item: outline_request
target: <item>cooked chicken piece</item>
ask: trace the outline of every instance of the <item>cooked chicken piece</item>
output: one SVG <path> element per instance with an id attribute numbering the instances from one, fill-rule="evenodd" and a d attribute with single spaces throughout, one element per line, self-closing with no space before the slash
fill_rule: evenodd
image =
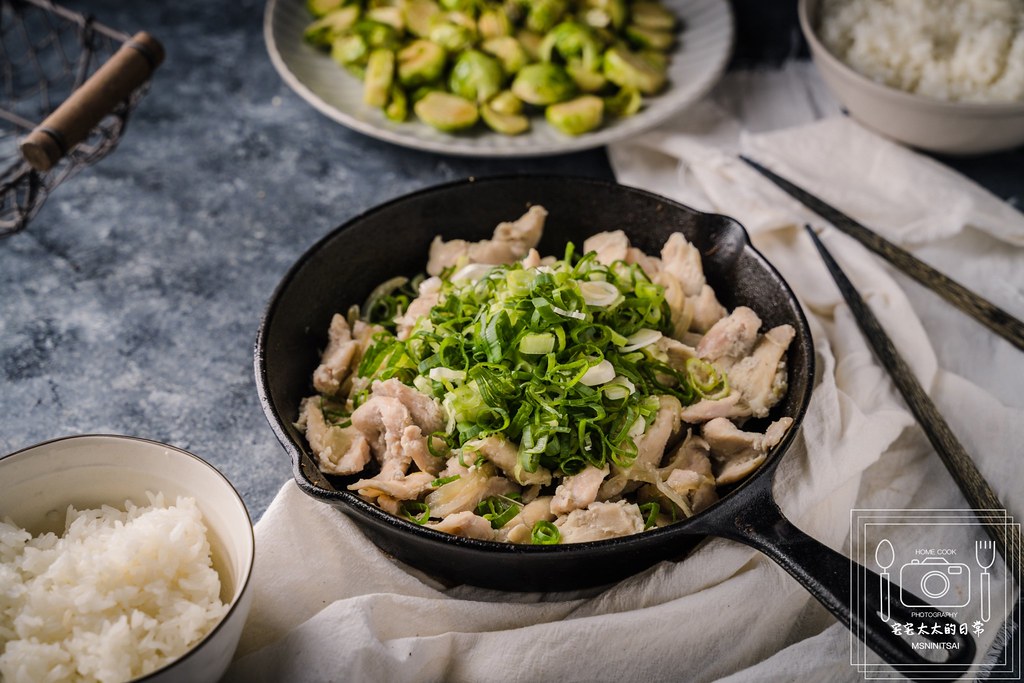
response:
<path id="1" fill-rule="evenodd" d="M 757 468 L 764 461 L 769 450 L 779 443 L 793 422 L 791 417 L 783 417 L 771 424 L 764 434 L 742 431 L 727 419 L 719 418 L 710 421 L 703 426 L 702 434 L 710 446 L 711 454 L 715 462 L 716 480 L 719 485 L 732 483 L 742 480 Z"/>
<path id="2" fill-rule="evenodd" d="M 771 408 L 780 400 L 787 390 L 787 375 L 784 355 L 795 334 L 794 328 L 787 324 L 773 328 L 760 338 L 753 350 L 752 354 L 738 361 L 727 372 L 733 391 L 739 392 L 755 417 L 765 417 Z"/>
<path id="3" fill-rule="evenodd" d="M 442 281 L 436 277 L 430 277 L 420 283 L 417 298 L 410 302 L 408 309 L 401 315 L 395 318 L 397 339 L 404 340 L 409 337 L 419 318 L 428 315 L 431 309 L 439 303 Z"/>
<path id="4" fill-rule="evenodd" d="M 446 242 L 437 236 L 431 244 L 427 268 L 428 274 L 435 276 L 440 274 L 444 269 L 459 264 L 475 263 L 496 264 L 512 263 L 521 259 L 527 255 L 529 250 L 539 243 L 547 212 L 542 206 L 533 206 L 515 222 L 502 222 L 496 227 L 492 239 L 473 243 L 462 240 L 454 240 Z"/>
<path id="5" fill-rule="evenodd" d="M 690 323 L 690 328 L 700 333 L 706 333 L 720 320 L 727 316 L 728 311 L 718 301 L 714 291 L 709 285 L 705 284 L 698 295 L 688 298 L 692 313 L 692 319 Z"/>
<path id="6" fill-rule="evenodd" d="M 376 504 L 383 510 L 398 517 L 401 513 L 401 501 L 382 494 L 376 498 Z"/>
<path id="7" fill-rule="evenodd" d="M 434 475 L 423 472 L 414 472 L 400 478 L 387 480 L 377 477 L 366 479 L 362 479 L 348 486 L 349 490 L 356 491 L 361 495 L 369 497 L 377 497 L 384 495 L 396 500 L 414 500 L 430 488 Z"/>
<path id="8" fill-rule="evenodd" d="M 320 470 L 328 474 L 349 475 L 362 471 L 370 459 L 370 444 L 363 434 L 353 427 L 341 427 L 328 424 L 320 407 L 321 397 L 315 396 L 301 400 L 300 409 L 299 426 L 304 426 L 307 441 L 317 458 Z"/>
<path id="9" fill-rule="evenodd" d="M 575 510 L 555 521 L 555 525 L 559 528 L 562 543 L 576 543 L 601 540 L 638 533 L 643 530 L 644 521 L 637 505 L 623 501 L 613 503 L 599 502 L 592 503 L 587 509 Z"/>
<path id="10" fill-rule="evenodd" d="M 665 452 L 666 446 L 671 438 L 680 429 L 680 405 L 678 400 L 670 395 L 659 396 L 659 408 L 654 420 L 647 428 L 643 434 L 634 440 L 637 448 L 637 456 L 633 464 L 627 468 L 613 466 L 613 476 L 605 480 L 601 485 L 597 495 L 600 500 L 606 500 L 622 493 L 635 479 L 635 470 L 657 468 Z"/>
<path id="11" fill-rule="evenodd" d="M 425 500 L 434 516 L 443 517 L 456 512 L 471 511 L 485 498 L 495 495 L 505 495 L 515 490 L 515 485 L 504 477 L 496 475 L 493 465 L 487 464 L 471 467 L 459 479 L 443 485 L 426 496 Z"/>
<path id="12" fill-rule="evenodd" d="M 443 459 L 432 454 L 428 448 L 427 441 L 430 437 L 424 437 L 418 425 L 410 425 L 403 430 L 402 439 L 403 446 L 413 462 L 420 471 L 428 473 L 435 477 L 439 474 L 444 464 Z"/>
<path id="13" fill-rule="evenodd" d="M 498 531 L 500 539 L 515 543 L 530 543 L 533 527 L 539 520 L 552 521 L 557 517 L 551 511 L 552 496 L 546 496 L 537 498 L 523 507 L 518 514 Z"/>
<path id="14" fill-rule="evenodd" d="M 445 463 L 445 467 L 439 474 L 439 478 L 445 478 L 457 475 L 461 476 L 467 474 L 469 471 L 469 464 L 463 464 L 460 460 L 460 455 L 452 455 Z"/>
<path id="15" fill-rule="evenodd" d="M 489 521 L 469 511 L 465 511 L 447 515 L 442 521 L 435 523 L 429 523 L 425 526 L 436 530 L 464 537 L 490 541 L 495 540 L 496 534 Z"/>
<path id="16" fill-rule="evenodd" d="M 622 230 L 617 230 L 594 234 L 584 241 L 582 250 L 584 254 L 594 251 L 598 262 L 604 265 L 609 266 L 616 261 L 625 260 L 630 246 L 628 238 Z"/>
<path id="17" fill-rule="evenodd" d="M 662 264 L 658 257 L 648 255 L 640 249 L 631 246 L 627 251 L 625 259 L 627 263 L 639 265 L 648 277 L 651 278 L 656 274 L 661 271 Z"/>
<path id="18" fill-rule="evenodd" d="M 550 507 L 551 511 L 557 514 L 565 514 L 573 510 L 584 508 L 595 501 L 601 484 L 608 475 L 610 470 L 607 464 L 602 468 L 588 466 L 579 473 L 564 478 L 562 482 L 558 487 Z"/>
<path id="19" fill-rule="evenodd" d="M 665 299 L 669 306 L 671 315 L 672 325 L 671 338 L 680 339 L 686 334 L 690 327 L 693 315 L 692 304 L 686 295 L 683 286 L 673 274 L 661 270 L 652 277 L 653 283 L 663 286 Z"/>
<path id="20" fill-rule="evenodd" d="M 541 258 L 539 253 L 535 248 L 531 248 L 526 255 L 521 261 L 521 263 L 524 269 L 535 268 L 541 266 Z"/>
<path id="21" fill-rule="evenodd" d="M 378 478 L 386 480 L 399 478 L 405 474 L 411 462 L 412 453 L 405 450 L 411 433 L 406 433 L 406 427 L 414 427 L 409 410 L 397 398 L 374 395 L 354 411 L 351 418 L 353 426 L 361 432 L 369 442 L 374 455 L 381 465 L 381 473 Z"/>
<path id="22" fill-rule="evenodd" d="M 728 396 L 716 400 L 702 399 L 693 404 L 682 408 L 680 416 L 683 422 L 691 424 L 703 423 L 716 418 L 723 418 L 746 417 L 751 415 L 751 408 L 743 401 L 739 392 L 733 391 Z"/>
<path id="23" fill-rule="evenodd" d="M 688 297 L 699 295 L 705 283 L 705 279 L 700 254 L 696 247 L 687 241 L 681 233 L 673 233 L 665 243 L 661 251 L 661 260 L 662 272 L 674 276 L 682 286 L 684 294 Z"/>
<path id="24" fill-rule="evenodd" d="M 358 366 L 373 334 L 383 329 L 377 325 L 370 325 L 358 320 L 352 330 L 344 316 L 335 314 L 332 318 L 328 334 L 328 343 L 322 355 L 321 363 L 313 373 L 313 384 L 317 391 L 326 395 L 337 395 L 345 381 Z"/>
<path id="25" fill-rule="evenodd" d="M 701 511 L 718 500 L 716 482 L 708 455 L 710 451 L 707 441 L 691 432 L 684 441 L 672 454 L 667 465 L 658 472 L 664 478 L 667 485 L 686 499 L 693 513 Z"/>
<path id="26" fill-rule="evenodd" d="M 757 332 L 761 325 L 761 321 L 754 311 L 744 306 L 739 306 L 728 316 L 716 322 L 701 340 L 696 349 L 698 356 L 703 359 L 716 364 L 720 370 L 725 370 L 734 363 L 750 354 L 757 340 Z"/>
<path id="27" fill-rule="evenodd" d="M 467 452 L 475 451 L 489 460 L 505 473 L 505 475 L 522 485 L 547 485 L 551 483 L 552 474 L 549 470 L 541 466 L 531 473 L 522 469 L 519 462 L 517 445 L 500 435 L 492 435 L 482 439 L 466 442 L 465 447 Z"/>
<path id="28" fill-rule="evenodd" d="M 690 358 L 695 358 L 697 354 L 694 348 L 670 337 L 663 336 L 654 343 L 655 348 L 665 353 L 667 357 L 667 364 L 677 371 L 686 373 L 686 361 Z"/>
<path id="29" fill-rule="evenodd" d="M 413 423 L 420 427 L 424 434 L 431 434 L 444 430 L 446 423 L 446 418 L 440 403 L 433 398 L 403 383 L 397 379 L 392 378 L 384 381 L 375 381 L 371 388 L 371 395 L 395 398 L 399 401 L 408 409 Z"/>

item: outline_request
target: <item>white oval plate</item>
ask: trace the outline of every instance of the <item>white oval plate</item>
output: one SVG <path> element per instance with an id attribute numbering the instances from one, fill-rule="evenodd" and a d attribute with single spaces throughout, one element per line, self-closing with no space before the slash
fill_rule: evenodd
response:
<path id="1" fill-rule="evenodd" d="M 387 120 L 382 111 L 362 104 L 362 82 L 303 40 L 303 30 L 312 20 L 302 0 L 268 0 L 264 21 L 264 35 L 271 60 L 284 81 L 303 98 L 328 117 L 361 133 L 403 146 L 453 155 L 492 157 L 519 157 L 552 155 L 593 148 L 628 137 L 661 123 L 704 95 L 722 75 L 731 52 L 734 31 L 731 10 L 727 0 L 663 0 L 685 24 L 669 66 L 669 86 L 662 94 L 646 99 L 644 109 L 632 117 L 610 121 L 594 132 L 575 137 L 563 135 L 546 124 L 541 116 L 533 116 L 531 131 L 518 136 L 507 136 L 492 132 L 480 125 L 468 132 L 449 134 L 435 130 L 412 117 L 402 124 Z"/>

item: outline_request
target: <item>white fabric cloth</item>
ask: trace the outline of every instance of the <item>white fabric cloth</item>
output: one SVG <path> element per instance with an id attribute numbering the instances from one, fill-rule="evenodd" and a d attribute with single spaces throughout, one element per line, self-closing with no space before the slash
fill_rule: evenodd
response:
<path id="1" fill-rule="evenodd" d="M 680 563 L 664 563 L 595 595 L 508 595 L 464 587 L 446 590 L 409 572 L 380 553 L 341 513 L 307 497 L 288 482 L 258 524 L 253 609 L 228 681 L 479 681 L 714 681 L 864 680 L 850 664 L 849 634 L 786 573 L 759 553 L 733 542 L 712 538 Z M 919 245 L 930 261 L 1018 315 L 1024 315 L 1023 216 L 946 167 L 885 141 L 841 116 L 761 134 L 749 122 L 749 106 L 766 92 L 753 74 L 733 74 L 712 100 L 700 103 L 668 125 L 610 150 L 617 177 L 625 184 L 645 187 L 700 209 L 732 215 L 747 227 L 754 243 L 788 280 L 808 312 L 816 346 L 819 379 L 799 438 L 781 466 L 775 484 L 776 497 L 787 516 L 807 533 L 848 555 L 851 508 L 965 508 L 964 501 L 871 352 L 801 226 L 818 221 L 736 158 L 741 150 L 904 245 Z M 1024 511 L 1015 486 L 1024 471 L 1017 452 L 1024 437 L 1024 404 L 1015 388 L 1024 368 L 1019 352 L 922 289 L 908 283 L 850 239 L 826 229 L 824 238 L 1003 500 L 1018 519 Z M 821 95 L 801 85 L 806 71 L 796 77 L 774 74 L 776 93 L 810 92 L 796 123 L 816 119 Z M 991 628 L 981 639 L 982 652 L 996 631 Z"/>

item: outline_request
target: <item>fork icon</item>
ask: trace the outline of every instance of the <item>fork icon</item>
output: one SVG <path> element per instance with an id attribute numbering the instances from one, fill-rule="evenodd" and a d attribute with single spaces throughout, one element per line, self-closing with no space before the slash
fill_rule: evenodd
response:
<path id="1" fill-rule="evenodd" d="M 988 570 L 993 564 L 995 559 L 995 551 L 994 542 L 990 540 L 976 541 L 976 558 L 978 565 L 982 570 L 980 578 L 981 621 L 988 623 L 991 613 L 991 600 L 990 577 Z"/>

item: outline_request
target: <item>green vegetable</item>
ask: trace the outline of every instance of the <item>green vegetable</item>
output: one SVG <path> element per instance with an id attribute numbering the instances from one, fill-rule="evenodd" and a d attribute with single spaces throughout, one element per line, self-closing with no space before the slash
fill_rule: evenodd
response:
<path id="1" fill-rule="evenodd" d="M 547 34 L 540 45 L 540 56 L 543 61 L 552 61 L 554 56 L 558 55 L 565 63 L 571 59 L 576 59 L 580 61 L 584 69 L 593 70 L 597 68 L 601 46 L 594 33 L 587 26 L 574 22 L 562 22 Z"/>
<path id="2" fill-rule="evenodd" d="M 317 18 L 322 17 L 335 10 L 339 9 L 346 4 L 346 0 L 306 0 L 306 7 L 310 14 Z"/>
<path id="3" fill-rule="evenodd" d="M 357 22 L 352 29 L 353 33 L 363 37 L 370 49 L 383 48 L 393 50 L 400 46 L 399 33 L 392 25 L 369 19 L 364 19 Z"/>
<path id="4" fill-rule="evenodd" d="M 395 65 L 395 55 L 391 50 L 377 49 L 370 53 L 366 68 L 363 97 L 364 104 L 382 109 L 388 102 L 394 77 Z"/>
<path id="5" fill-rule="evenodd" d="M 665 7 L 657 3 L 646 0 L 639 0 L 632 3 L 630 10 L 630 21 L 637 26 L 654 30 L 671 32 L 677 27 L 677 21 L 675 15 Z"/>
<path id="6" fill-rule="evenodd" d="M 620 88 L 614 95 L 605 98 L 605 112 L 613 116 L 620 117 L 627 117 L 636 113 L 642 107 L 642 97 L 638 91 L 632 88 Z"/>
<path id="7" fill-rule="evenodd" d="M 656 523 L 656 519 L 660 511 L 660 505 L 656 502 L 649 502 L 638 506 L 639 507 L 641 514 L 645 519 L 644 530 L 652 528 Z"/>
<path id="8" fill-rule="evenodd" d="M 565 68 L 567 72 L 573 80 L 580 91 L 587 93 L 595 93 L 601 91 L 607 84 L 607 80 L 600 71 L 592 70 L 588 69 L 578 62 L 570 62 Z"/>
<path id="9" fill-rule="evenodd" d="M 403 89 L 395 83 L 390 88 L 389 100 L 384 110 L 385 116 L 390 120 L 401 123 L 407 119 L 409 110 L 408 97 Z"/>
<path id="10" fill-rule="evenodd" d="M 625 0 L 587 0 L 586 9 L 583 14 L 584 22 L 595 28 L 608 28 L 616 30 L 620 29 L 625 25 L 629 12 Z"/>
<path id="11" fill-rule="evenodd" d="M 409 88 L 413 88 L 440 80 L 446 64 L 446 53 L 443 47 L 433 42 L 423 39 L 418 39 L 413 41 L 397 53 L 398 64 L 397 69 L 398 79 L 402 86 Z"/>
<path id="12" fill-rule="evenodd" d="M 414 110 L 417 116 L 425 123 L 443 131 L 457 131 L 471 127 L 477 122 L 479 115 L 476 105 L 472 102 L 456 95 L 436 91 L 431 92 L 415 103 Z"/>
<path id="13" fill-rule="evenodd" d="M 480 106 L 480 115 L 486 125 L 496 132 L 508 135 L 517 135 L 527 131 L 530 127 L 529 119 L 524 115 L 517 113 L 501 113 L 495 110 L 490 103 L 486 103 Z"/>
<path id="14" fill-rule="evenodd" d="M 471 47 L 475 39 L 474 31 L 468 27 L 449 21 L 435 21 L 430 30 L 428 36 L 430 40 L 440 45 L 450 52 L 457 53 Z"/>
<path id="15" fill-rule="evenodd" d="M 539 33 L 545 33 L 556 25 L 568 9 L 567 0 L 531 0 L 525 22 L 526 29 Z"/>
<path id="16" fill-rule="evenodd" d="M 487 39 L 510 35 L 512 30 L 512 24 L 505 9 L 501 7 L 489 9 L 482 12 L 477 23 L 479 33 L 482 38 Z"/>
<path id="17" fill-rule="evenodd" d="M 520 263 L 493 267 L 482 280 L 453 282 L 443 274 L 439 302 L 405 340 L 399 342 L 391 331 L 375 336 L 356 373 L 367 380 L 395 377 L 439 398 L 453 422 L 445 441 L 454 449 L 497 432 L 520 445 L 519 464 L 526 473 L 541 467 L 572 474 L 587 466 L 630 465 L 637 454 L 633 435 L 650 424 L 659 408 L 658 395 L 668 394 L 689 405 L 700 397 L 687 371 L 679 372 L 658 358 L 648 347 L 627 351 L 629 338 L 642 330 L 668 332 L 672 325 L 663 289 L 652 282 L 638 265 L 619 262 L 610 267 L 598 263 L 593 253 L 578 258 L 570 245 L 564 259 L 542 269 L 523 267 Z M 599 381 L 590 369 L 608 364 L 615 379 Z M 592 289 L 617 291 L 615 297 L 594 297 Z M 387 295 L 376 304 L 382 310 L 398 307 L 387 303 Z M 694 376 L 705 386 L 710 378 L 695 371 Z"/>
<path id="18" fill-rule="evenodd" d="M 506 90 L 498 94 L 488 102 L 489 107 L 495 112 L 501 114 L 518 114 L 522 113 L 523 107 L 523 102 L 510 91 Z"/>
<path id="19" fill-rule="evenodd" d="M 604 75 L 613 83 L 622 87 L 633 88 L 646 95 L 653 95 L 664 87 L 666 80 L 666 76 L 664 70 L 658 70 L 635 54 L 621 46 L 615 46 L 605 51 L 603 66 Z"/>
<path id="20" fill-rule="evenodd" d="M 517 515 L 521 509 L 522 505 L 520 502 L 506 496 L 491 496 L 480 502 L 477 506 L 477 514 L 490 522 L 493 529 L 499 529 L 503 527 Z"/>
<path id="21" fill-rule="evenodd" d="M 517 39 L 510 36 L 501 36 L 486 40 L 481 45 L 482 51 L 498 59 L 505 75 L 512 75 L 518 72 L 529 60 L 527 53 Z"/>
<path id="22" fill-rule="evenodd" d="M 432 0 L 407 0 L 404 5 L 404 14 L 405 24 L 409 31 L 415 36 L 422 38 L 428 37 L 435 18 L 440 16 L 442 12 L 438 4 Z"/>
<path id="23" fill-rule="evenodd" d="M 532 543 L 538 545 L 554 545 L 559 543 L 561 539 L 561 535 L 559 530 L 553 523 L 543 520 L 536 522 L 532 530 L 531 539 Z"/>
<path id="24" fill-rule="evenodd" d="M 430 508 L 426 503 L 414 501 L 404 501 L 401 506 L 402 516 L 409 520 L 421 526 L 427 523 L 430 518 Z"/>
<path id="25" fill-rule="evenodd" d="M 358 6 L 350 6 L 332 11 L 313 22 L 304 30 L 304 39 L 309 43 L 320 48 L 330 48 L 332 41 L 352 27 L 359 18 L 360 10 Z"/>
<path id="26" fill-rule="evenodd" d="M 579 135 L 596 129 L 602 122 L 604 110 L 604 101 L 599 97 L 592 95 L 583 95 L 572 100 L 548 106 L 545 112 L 545 117 L 550 124 L 562 132 L 571 135 Z"/>
<path id="27" fill-rule="evenodd" d="M 540 61 L 540 48 L 543 41 L 543 35 L 532 31 L 523 29 L 517 32 L 515 36 L 526 53 L 529 59 L 533 61 Z"/>
<path id="28" fill-rule="evenodd" d="M 634 45 L 641 49 L 650 49 L 663 52 L 669 50 L 674 43 L 675 37 L 673 33 L 666 31 L 661 31 L 634 25 L 628 25 L 624 31 L 627 39 Z"/>
<path id="29" fill-rule="evenodd" d="M 714 400 L 725 397 L 729 392 L 728 376 L 724 372 L 720 372 L 714 365 L 695 357 L 687 359 L 685 366 L 689 381 L 695 390 L 701 397 Z"/>
<path id="30" fill-rule="evenodd" d="M 548 63 L 529 64 L 518 72 L 512 84 L 511 91 L 520 99 L 530 104 L 544 106 L 563 101 L 572 97 L 576 91 L 575 83 L 561 66 Z"/>
<path id="31" fill-rule="evenodd" d="M 460 475 L 456 474 L 451 476 L 442 478 L 438 478 L 431 482 L 431 487 L 436 488 L 460 479 Z"/>
<path id="32" fill-rule="evenodd" d="M 469 50 L 460 54 L 453 65 L 449 79 L 449 88 L 451 92 L 467 99 L 482 102 L 486 101 L 496 94 L 501 90 L 504 77 L 500 63 L 495 58 L 475 50 Z"/>
<path id="33" fill-rule="evenodd" d="M 396 31 L 401 32 L 405 30 L 405 23 L 404 14 L 401 8 L 396 6 L 382 6 L 369 9 L 366 13 L 367 18 L 376 22 L 386 24 L 394 28 Z"/>
<path id="34" fill-rule="evenodd" d="M 365 66 L 369 53 L 369 48 L 366 41 L 362 36 L 351 34 L 336 38 L 331 45 L 331 58 L 341 65 L 348 67 L 352 65 Z"/>

